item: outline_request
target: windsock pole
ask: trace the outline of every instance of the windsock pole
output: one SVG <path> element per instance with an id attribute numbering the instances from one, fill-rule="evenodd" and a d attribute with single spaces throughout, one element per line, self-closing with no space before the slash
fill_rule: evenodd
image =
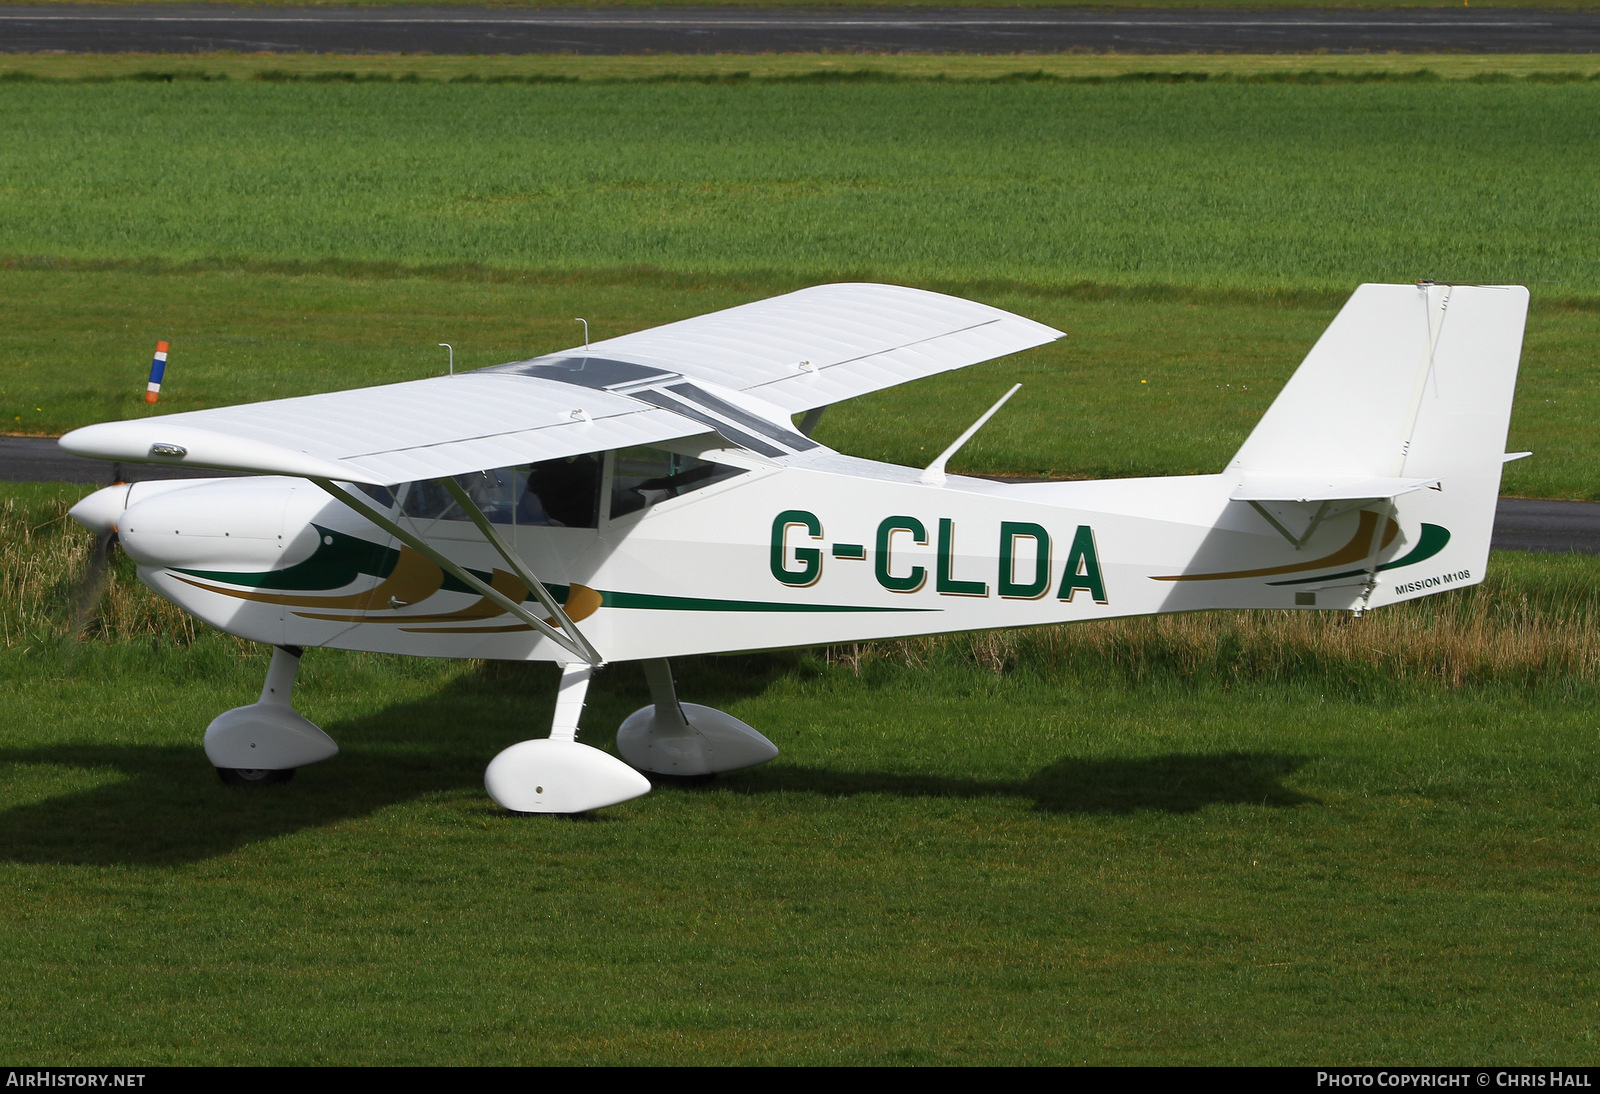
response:
<path id="1" fill-rule="evenodd" d="M 158 341 L 151 367 L 145 398 L 146 403 L 155 404 L 158 400 L 168 355 L 169 345 L 167 341 Z"/>

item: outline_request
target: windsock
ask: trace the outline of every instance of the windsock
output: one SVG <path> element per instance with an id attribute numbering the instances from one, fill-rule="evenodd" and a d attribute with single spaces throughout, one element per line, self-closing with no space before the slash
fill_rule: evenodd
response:
<path id="1" fill-rule="evenodd" d="M 153 404 L 158 401 L 160 389 L 168 356 L 169 344 L 165 341 L 158 341 L 151 367 L 145 398 L 145 402 Z"/>

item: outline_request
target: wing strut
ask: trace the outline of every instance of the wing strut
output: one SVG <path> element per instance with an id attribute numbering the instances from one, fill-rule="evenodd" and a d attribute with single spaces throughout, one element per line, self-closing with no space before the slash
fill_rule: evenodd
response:
<path id="1" fill-rule="evenodd" d="M 312 478 L 313 483 L 423 555 L 449 573 L 582 661 L 592 664 L 602 664 L 603 658 L 555 601 L 543 584 L 507 546 L 483 514 L 452 478 L 437 480 L 449 490 L 484 535 L 556 620 L 562 630 L 555 629 L 537 615 L 491 586 L 388 517 L 365 500 L 327 479 Z"/>
<path id="2" fill-rule="evenodd" d="M 485 538 L 496 550 L 558 623 L 562 630 L 583 650 L 584 660 L 594 665 L 604 661 L 523 560 L 507 545 L 488 519 L 454 477 L 445 477 L 436 481 L 443 485 L 471 519 Z"/>

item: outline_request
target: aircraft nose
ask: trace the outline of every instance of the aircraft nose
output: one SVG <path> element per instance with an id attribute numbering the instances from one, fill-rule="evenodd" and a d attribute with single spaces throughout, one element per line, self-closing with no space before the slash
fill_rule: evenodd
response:
<path id="1" fill-rule="evenodd" d="M 265 570 L 284 565 L 286 556 L 307 557 L 321 538 L 306 518 L 330 501 L 308 484 L 277 476 L 177 481 L 170 487 L 134 491 L 116 525 L 123 550 L 141 567 L 246 571 Z M 292 518 L 285 516 L 292 500 L 303 499 Z"/>
<path id="2" fill-rule="evenodd" d="M 80 524 L 91 531 L 103 536 L 117 532 L 117 525 L 126 507 L 130 486 L 124 483 L 100 489 L 82 499 L 69 510 L 69 515 Z"/>

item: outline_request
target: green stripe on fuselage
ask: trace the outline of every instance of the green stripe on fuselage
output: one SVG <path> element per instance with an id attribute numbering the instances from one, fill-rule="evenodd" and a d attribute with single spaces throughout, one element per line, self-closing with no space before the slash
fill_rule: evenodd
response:
<path id="1" fill-rule="evenodd" d="M 601 592 L 603 606 L 628 609 L 673 610 L 726 612 L 764 612 L 823 613 L 858 612 L 912 612 L 935 611 L 940 609 L 773 602 L 734 600 L 620 592 Z"/>
<path id="2" fill-rule="evenodd" d="M 1375 572 L 1381 572 L 1414 564 L 1432 557 L 1440 552 L 1449 542 L 1452 533 L 1440 526 L 1423 522 L 1418 542 L 1412 550 L 1400 558 L 1378 566 Z M 1283 586 L 1321 582 L 1364 575 L 1369 572 L 1363 568 L 1334 574 L 1267 583 L 1274 586 Z"/>
<path id="3" fill-rule="evenodd" d="M 389 576 L 399 559 L 400 551 L 331 529 L 313 525 L 319 536 L 319 545 L 310 557 L 290 567 L 253 573 L 214 571 L 178 568 L 174 571 L 189 576 L 245 587 L 276 590 L 314 592 L 345 588 L 363 574 L 383 579 Z M 441 588 L 445 591 L 471 593 L 476 591 L 446 572 Z M 491 580 L 492 574 L 468 569 L 470 573 L 487 583 Z"/>
<path id="4" fill-rule="evenodd" d="M 306 560 L 284 569 L 253 573 L 176 569 L 176 573 L 248 588 L 308 592 L 328 591 L 347 587 L 363 574 L 383 579 L 392 572 L 401 554 L 398 550 L 313 524 L 320 537 L 318 549 Z M 629 609 L 729 612 L 797 612 L 808 613 L 928 611 L 937 609 L 769 602 L 602 591 L 602 606 Z M 446 572 L 441 590 L 462 593 L 477 592 Z M 546 584 L 552 596 L 564 602 L 569 590 L 566 585 Z M 491 573 L 467 570 L 485 583 L 491 582 Z"/>

